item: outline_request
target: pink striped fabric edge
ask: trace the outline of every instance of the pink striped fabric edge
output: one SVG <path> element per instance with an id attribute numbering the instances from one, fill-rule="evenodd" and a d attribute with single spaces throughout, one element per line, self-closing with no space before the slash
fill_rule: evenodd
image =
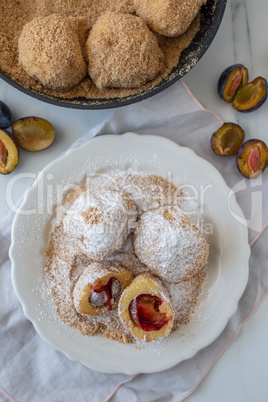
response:
<path id="1" fill-rule="evenodd" d="M 182 401 L 194 392 L 205 377 L 212 367 L 217 360 L 225 350 L 233 341 L 238 335 L 243 325 L 253 314 L 264 299 L 268 296 L 268 292 L 265 292 L 260 299 L 255 305 L 245 318 L 240 323 L 237 330 L 233 336 L 221 349 L 212 361 L 207 369 L 199 380 L 189 392 L 180 399 L 179 398 L 178 402 Z M 185 83 L 181 80 L 182 85 L 185 89 L 189 95 L 201 109 L 206 111 L 210 113 L 216 117 L 219 121 L 223 123 L 223 121 L 218 115 L 211 111 L 207 109 L 197 100 L 188 87 Z M 264 225 L 261 231 L 257 233 L 255 237 L 251 240 L 250 244 L 251 247 L 257 240 L 268 226 L 268 220 Z"/>
<path id="2" fill-rule="evenodd" d="M 191 390 L 180 399 L 176 402 L 181 402 L 186 398 L 192 394 L 197 388 L 208 373 L 214 364 L 222 354 L 225 350 L 233 341 L 238 335 L 243 325 L 254 313 L 262 302 L 268 295 L 268 291 L 262 295 L 262 296 L 257 303 L 253 306 L 252 310 L 248 313 L 240 323 L 237 329 L 237 330 L 231 339 L 224 345 L 223 346 L 218 353 L 211 362 L 210 364 L 204 373 L 198 381 Z M 260 232 L 258 232 L 254 238 L 253 238 L 249 244 L 251 246 L 254 244 L 268 226 L 268 220 L 264 225 Z"/>
<path id="3" fill-rule="evenodd" d="M 12 402 L 16 402 L 16 400 L 3 388 L 0 384 L 0 391 L 4 396 L 8 398 L 8 401 Z M 0 398 L 1 398 L 0 400 L 5 401 L 1 396 L 0 394 Z"/>
<path id="4" fill-rule="evenodd" d="M 237 330 L 231 339 L 222 347 L 218 353 L 214 358 L 202 376 L 190 391 L 186 394 L 180 399 L 179 398 L 178 402 L 184 401 L 183 400 L 192 394 L 197 388 L 208 373 L 214 364 L 221 355 L 225 350 L 233 341 L 238 335 L 243 325 L 253 314 L 261 303 L 268 295 L 268 291 L 262 295 L 262 296 L 258 302 L 257 302 L 253 308 L 248 314 L 241 322 L 239 325 Z"/>
<path id="5" fill-rule="evenodd" d="M 255 237 L 253 238 L 249 244 L 250 244 L 251 247 L 257 240 L 268 226 L 268 220 L 264 225 L 261 231 L 257 233 Z"/>
<path id="6" fill-rule="evenodd" d="M 223 124 L 224 122 L 217 114 L 209 109 L 205 108 L 198 100 L 193 94 L 189 88 L 182 79 L 178 82 L 180 82 L 188 94 L 194 101 L 200 109 L 205 111 L 209 113 L 215 117 L 219 120 L 219 122 Z"/>
<path id="7" fill-rule="evenodd" d="M 124 381 L 119 383 L 116 387 L 109 395 L 104 401 L 104 402 L 108 402 L 110 399 L 111 398 L 113 397 L 120 387 L 126 383 L 130 382 L 132 380 L 137 376 L 135 375 L 128 378 L 128 379 Z"/>

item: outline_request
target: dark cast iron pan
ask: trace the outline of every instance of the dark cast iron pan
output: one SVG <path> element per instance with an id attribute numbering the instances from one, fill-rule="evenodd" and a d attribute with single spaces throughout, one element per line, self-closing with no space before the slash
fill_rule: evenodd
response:
<path id="1" fill-rule="evenodd" d="M 0 69 L 0 77 L 15 88 L 39 100 L 52 104 L 63 107 L 79 109 L 105 109 L 114 108 L 135 103 L 148 98 L 162 91 L 170 86 L 190 71 L 202 57 L 212 42 L 219 28 L 225 9 L 227 0 L 207 0 L 206 4 L 201 7 L 201 14 L 200 29 L 191 43 L 182 53 L 178 64 L 162 81 L 152 88 L 142 92 L 138 92 L 129 96 L 121 98 L 101 99 L 89 99 L 80 97 L 67 100 L 59 97 L 55 97 L 25 88 L 5 75 Z"/>

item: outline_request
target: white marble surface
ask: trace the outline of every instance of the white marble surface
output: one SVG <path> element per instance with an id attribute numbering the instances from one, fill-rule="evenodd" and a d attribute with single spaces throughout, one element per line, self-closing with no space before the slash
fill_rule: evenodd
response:
<path id="1" fill-rule="evenodd" d="M 226 11 L 222 24 L 214 41 L 202 59 L 185 77 L 185 81 L 195 95 L 204 105 L 220 115 L 223 120 L 237 122 L 245 129 L 247 138 L 259 138 L 268 143 L 268 101 L 264 104 L 262 108 L 253 114 L 245 115 L 238 114 L 228 105 L 219 99 L 216 90 L 216 84 L 219 75 L 225 67 L 237 63 L 242 63 L 248 67 L 250 81 L 259 75 L 268 78 L 268 54 L 266 29 L 268 10 L 268 0 L 228 0 Z M 237 338 L 228 348 L 216 363 L 198 388 L 187 400 L 194 402 L 211 401 L 225 402 L 250 401 L 262 402 L 268 400 L 267 375 L 268 345 L 268 322 L 267 318 L 268 304 L 268 298 L 262 304 L 254 315 L 246 322 Z M 0 81 L 0 99 L 9 104 L 14 113 L 14 118 L 29 115 L 42 116 L 51 121 L 57 130 L 57 138 L 53 147 L 42 153 L 30 154 L 24 151 L 21 152 L 19 165 L 11 175 L 0 177 L 0 219 L 8 213 L 9 207 L 6 201 L 7 191 L 11 193 L 14 203 L 19 198 L 34 175 L 71 145 L 71 143 L 109 115 L 113 111 L 83 111 L 66 109 L 43 103 L 25 95 L 7 85 L 4 81 Z"/>
<path id="2" fill-rule="evenodd" d="M 220 102 L 215 91 L 215 84 L 220 73 L 225 67 L 237 63 L 243 63 L 249 70 L 249 78 L 253 79 L 259 75 L 268 78 L 268 55 L 266 26 L 267 20 L 268 4 L 267 0 L 228 0 L 226 10 L 222 24 L 215 39 L 205 55 L 193 70 L 185 77 L 185 81 L 199 100 L 206 106 L 221 116 L 224 121 L 238 122 L 245 130 L 247 138 L 260 138 L 268 144 L 268 105 L 267 101 L 256 113 L 245 115 L 238 114 L 224 102 Z M 268 400 L 267 376 L 268 344 L 268 322 L 267 318 L 268 304 L 268 299 L 266 298 L 255 313 L 244 325 L 239 335 L 218 360 L 198 388 L 187 400 L 194 402 L 208 402 L 217 400 L 217 402 L 249 402 L 253 401 L 264 402 Z"/>

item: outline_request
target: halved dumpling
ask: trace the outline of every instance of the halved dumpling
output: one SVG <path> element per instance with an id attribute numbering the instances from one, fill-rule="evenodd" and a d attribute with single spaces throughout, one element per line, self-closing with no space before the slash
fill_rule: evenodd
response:
<path id="1" fill-rule="evenodd" d="M 131 333 L 135 338 L 140 339 L 146 342 L 154 341 L 160 338 L 167 336 L 170 332 L 173 325 L 174 318 L 174 314 L 168 293 L 158 278 L 148 273 L 145 273 L 137 276 L 134 280 L 123 292 L 119 302 L 118 310 L 119 316 L 123 324 Z"/>
<path id="2" fill-rule="evenodd" d="M 78 313 L 94 316 L 101 315 L 114 309 L 118 304 L 119 299 L 123 290 L 131 283 L 134 278 L 132 272 L 117 263 L 110 264 L 108 263 L 93 263 L 87 266 L 79 278 L 73 290 L 73 298 L 75 307 Z"/>

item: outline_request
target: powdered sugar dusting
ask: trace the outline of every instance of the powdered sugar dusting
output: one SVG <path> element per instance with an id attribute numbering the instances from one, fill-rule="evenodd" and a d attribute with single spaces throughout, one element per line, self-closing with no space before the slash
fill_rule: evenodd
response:
<path id="1" fill-rule="evenodd" d="M 85 335 L 101 334 L 110 339 L 125 343 L 137 342 L 122 324 L 118 315 L 117 309 L 99 316 L 88 316 L 79 314 L 75 309 L 73 291 L 76 284 L 87 266 L 93 262 L 92 254 L 88 250 L 87 245 L 81 241 L 82 232 L 74 226 L 70 229 L 71 218 L 66 219 L 69 214 L 69 209 L 76 205 L 81 215 L 84 211 L 84 206 L 88 207 L 85 200 L 85 193 L 88 197 L 89 188 L 99 192 L 102 180 L 100 176 L 92 187 L 81 186 L 81 194 L 74 197 L 67 195 L 65 207 L 59 206 L 54 220 L 49 242 L 46 252 L 47 257 L 46 270 L 46 276 L 56 309 L 57 313 L 63 322 L 74 327 Z M 105 196 L 107 196 L 108 187 L 112 185 L 118 191 L 122 191 L 128 194 L 127 198 L 132 200 L 137 207 L 139 216 L 150 210 L 163 205 L 185 205 L 185 200 L 183 196 L 183 192 L 172 184 L 158 176 L 130 171 L 126 173 L 115 171 L 105 178 Z M 198 302 L 198 297 L 202 291 L 202 287 L 206 274 L 202 269 L 197 275 L 193 275 L 191 279 L 177 283 L 162 282 L 168 292 L 174 312 L 174 322 L 173 331 L 183 324 L 188 323 L 193 312 Z M 132 272 L 134 276 L 150 271 L 149 267 L 140 261 L 134 250 L 133 243 L 133 235 L 129 229 L 123 241 L 123 245 L 118 246 L 117 250 L 110 251 L 109 256 L 104 258 L 111 264 L 120 264 Z M 99 217 L 102 211 L 101 207 L 94 219 Z M 126 198 L 120 195 L 122 203 L 126 202 Z M 133 188 L 137 191 L 138 197 L 133 193 Z M 78 202 L 79 196 L 83 196 Z M 131 205 L 130 210 L 134 212 Z M 94 241 L 94 245 L 98 242 Z"/>
<path id="2" fill-rule="evenodd" d="M 85 247 L 88 255 L 97 260 L 102 260 L 106 258 L 115 251 L 121 248 L 134 225 L 137 218 L 136 207 L 129 197 L 121 191 L 102 186 L 101 188 L 95 187 L 85 191 L 77 198 L 67 212 L 63 219 L 63 230 L 73 236 L 78 238 Z"/>
<path id="3" fill-rule="evenodd" d="M 163 279 L 172 282 L 178 282 L 182 280 L 188 279 L 199 271 L 207 262 L 209 248 L 205 238 L 199 231 L 196 226 L 191 224 L 190 219 L 183 213 L 179 207 L 173 206 L 169 208 L 166 207 L 147 212 L 143 214 L 137 226 L 135 233 L 135 243 L 134 241 L 135 252 L 141 261 L 150 268 L 151 271 L 155 273 Z"/>

